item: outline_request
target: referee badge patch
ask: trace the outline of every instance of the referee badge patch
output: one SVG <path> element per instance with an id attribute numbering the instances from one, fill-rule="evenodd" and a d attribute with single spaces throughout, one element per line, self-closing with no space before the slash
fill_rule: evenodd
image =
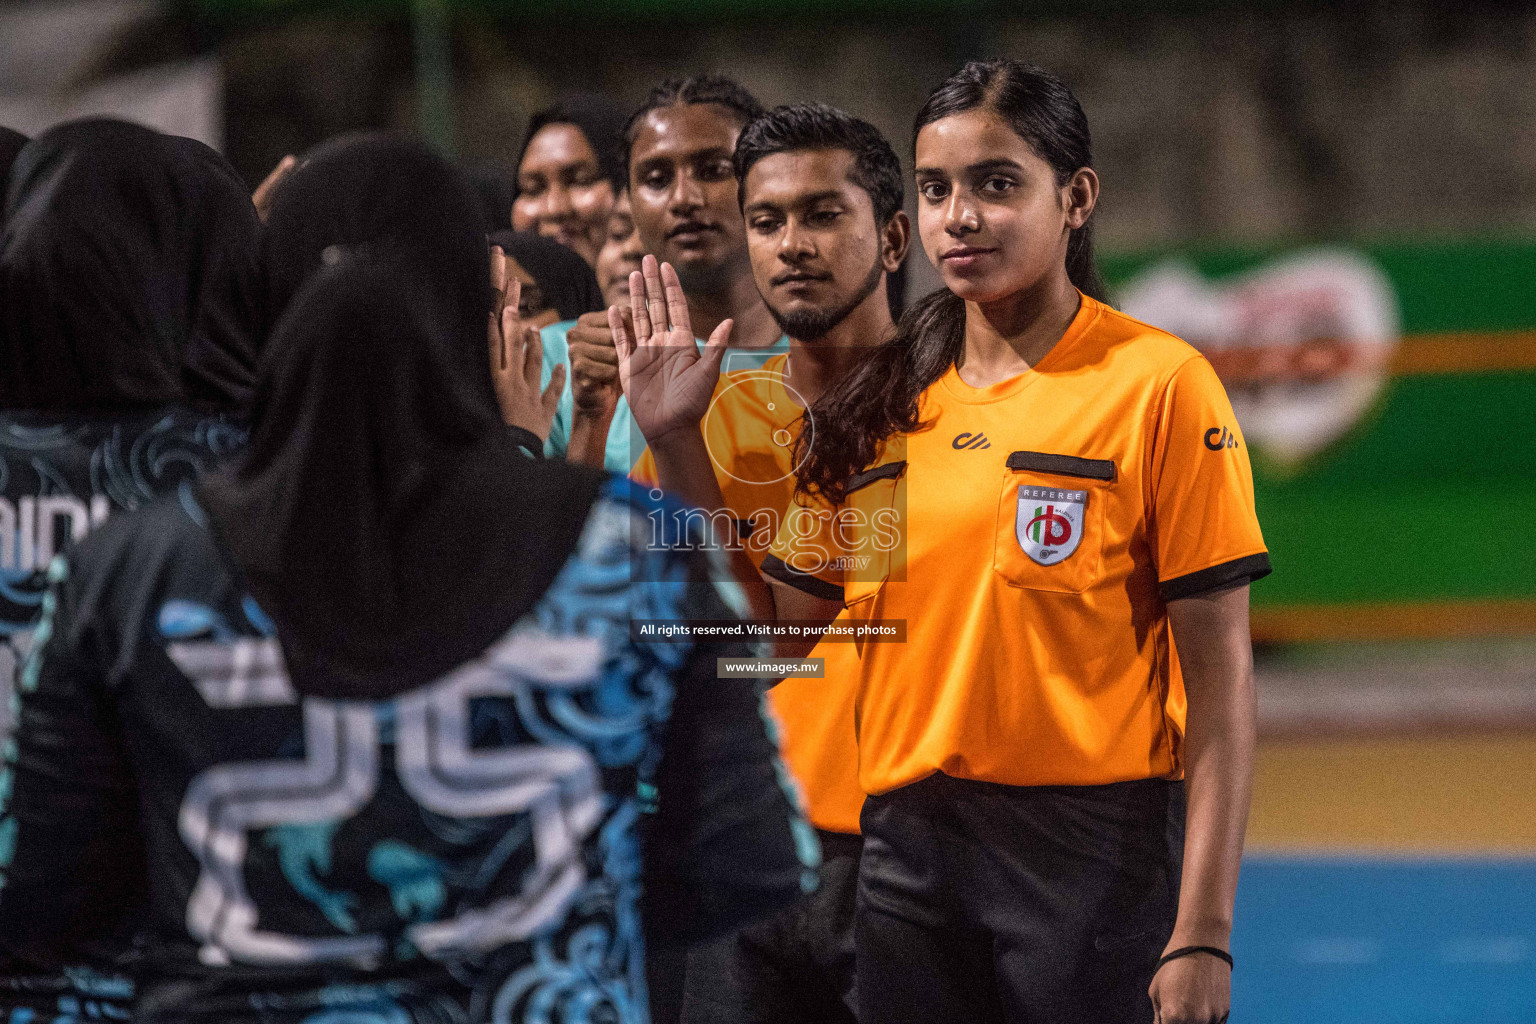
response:
<path id="1" fill-rule="evenodd" d="M 1040 565 L 1049 566 L 1065 560 L 1078 548 L 1082 536 L 1088 494 L 1082 490 L 1068 490 L 1022 485 L 1018 487 L 1015 532 L 1020 547 L 1029 558 Z"/>

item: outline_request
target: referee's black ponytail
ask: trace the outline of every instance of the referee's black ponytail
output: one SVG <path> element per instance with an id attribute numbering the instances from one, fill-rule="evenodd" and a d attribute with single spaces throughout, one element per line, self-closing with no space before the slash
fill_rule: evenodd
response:
<path id="1" fill-rule="evenodd" d="M 918 400 L 922 393 L 958 362 L 964 344 L 965 302 L 943 287 L 916 302 L 901 318 L 892 339 L 877 348 L 807 412 L 815 429 L 802 431 L 797 446 L 798 490 L 841 503 L 847 479 L 875 463 L 885 438 L 919 427 Z M 996 113 L 1055 171 L 1058 183 L 1065 184 L 1078 169 L 1092 166 L 1091 136 L 1083 109 L 1062 80 L 1030 63 L 1012 59 L 971 61 L 933 90 L 914 121 L 913 144 L 923 127 L 944 118 L 982 106 Z M 1086 295 L 1102 300 L 1106 292 L 1094 261 L 1090 222 L 1070 232 L 1065 265 L 1071 282 Z"/>

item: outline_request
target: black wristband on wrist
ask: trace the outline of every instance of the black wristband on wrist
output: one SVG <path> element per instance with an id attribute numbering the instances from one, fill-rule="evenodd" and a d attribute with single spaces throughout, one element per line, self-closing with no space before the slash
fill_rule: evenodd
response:
<path id="1" fill-rule="evenodd" d="M 1228 952 L 1219 948 L 1208 946 L 1189 946 L 1176 949 L 1162 956 L 1154 969 L 1154 973 L 1169 962 L 1173 960 L 1198 953 L 1205 953 L 1216 957 L 1226 962 L 1229 968 L 1233 967 L 1233 958 Z"/>

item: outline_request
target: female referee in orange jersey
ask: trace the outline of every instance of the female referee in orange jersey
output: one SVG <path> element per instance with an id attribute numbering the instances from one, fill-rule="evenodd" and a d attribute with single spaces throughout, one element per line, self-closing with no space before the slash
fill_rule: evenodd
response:
<path id="1" fill-rule="evenodd" d="M 1213 1024 L 1229 1015 L 1229 939 L 1256 737 L 1247 584 L 1269 572 L 1242 434 L 1211 366 L 1188 344 L 1106 306 L 1092 262 L 1088 225 L 1099 191 L 1084 112 L 1062 81 L 1026 63 L 1001 60 L 970 63 L 937 88 L 915 120 L 919 237 L 947 287 L 914 306 L 890 342 L 812 408 L 800 481 L 803 510 L 786 520 L 766 563 L 778 619 L 830 619 L 846 605 L 853 621 L 906 620 L 906 642 L 864 646 L 856 708 L 866 844 L 860 872 L 856 951 L 861 1018 L 874 1024 L 1010 1021 L 1062 1024 Z"/>

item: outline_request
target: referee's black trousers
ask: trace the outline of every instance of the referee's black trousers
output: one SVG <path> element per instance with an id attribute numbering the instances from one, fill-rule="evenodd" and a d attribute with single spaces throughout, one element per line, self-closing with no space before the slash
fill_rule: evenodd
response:
<path id="1" fill-rule="evenodd" d="M 860 868 L 855 933 L 860 1024 L 1152 1024 L 1153 1012 L 1147 991 L 1156 963 L 1174 927 L 1183 847 L 1184 804 L 1183 783 L 1152 780 L 1079 787 L 1014 787 L 936 775 L 865 802 L 861 822 L 866 841 Z"/>

